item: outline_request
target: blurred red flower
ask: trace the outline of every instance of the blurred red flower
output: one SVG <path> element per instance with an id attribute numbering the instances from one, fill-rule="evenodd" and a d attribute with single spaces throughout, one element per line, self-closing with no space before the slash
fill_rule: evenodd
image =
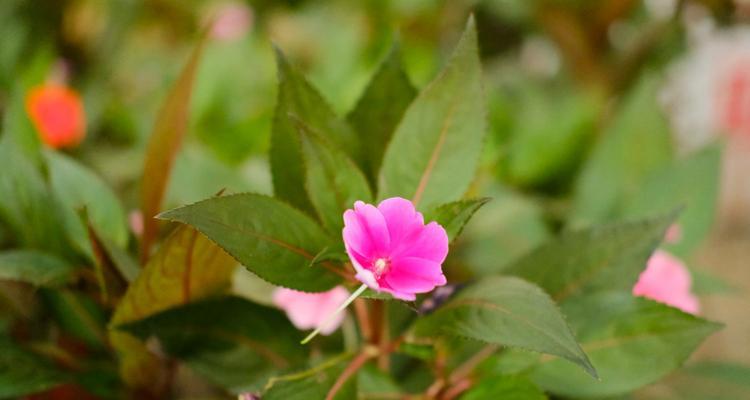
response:
<path id="1" fill-rule="evenodd" d="M 74 90 L 66 86 L 58 84 L 45 84 L 31 89 L 26 98 L 26 109 L 43 142 L 53 148 L 75 147 L 85 138 L 85 115 L 80 95 Z"/>

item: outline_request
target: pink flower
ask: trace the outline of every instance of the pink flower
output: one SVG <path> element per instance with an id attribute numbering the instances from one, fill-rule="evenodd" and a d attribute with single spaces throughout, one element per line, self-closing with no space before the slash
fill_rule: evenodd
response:
<path id="1" fill-rule="evenodd" d="M 415 300 L 415 293 L 427 293 L 437 286 L 446 285 L 446 279 L 442 272 L 441 266 L 448 253 L 448 237 L 442 226 L 435 222 L 424 225 L 422 213 L 417 212 L 410 201 L 400 198 L 390 198 L 381 202 L 377 207 L 358 201 L 354 204 L 354 209 L 347 210 L 344 214 L 343 238 L 348 255 L 357 272 L 356 278 L 374 290 L 387 292 L 401 300 Z"/>
<path id="2" fill-rule="evenodd" d="M 646 270 L 642 272 L 632 292 L 636 296 L 641 296 L 678 308 L 687 313 L 695 314 L 699 312 L 699 303 L 697 298 L 691 291 L 691 277 L 689 272 L 681 261 L 665 251 L 657 250 L 649 259 Z"/>
<path id="3" fill-rule="evenodd" d="M 314 328 L 318 328 L 321 334 L 328 335 L 335 331 L 341 324 L 344 317 L 343 313 L 338 314 L 328 323 L 322 326 L 327 318 L 334 313 L 338 306 L 344 302 L 349 295 L 348 291 L 340 285 L 328 291 L 319 293 L 309 293 L 301 292 L 285 288 L 279 288 L 274 291 L 273 296 L 273 301 L 275 305 L 284 310 L 295 327 L 302 330 Z"/>
<path id="4" fill-rule="evenodd" d="M 69 148 L 78 146 L 84 138 L 86 133 L 86 127 L 85 114 L 82 100 L 78 92 L 67 86 L 54 83 L 49 83 L 32 88 L 26 98 L 26 110 L 42 141 L 47 145 L 53 148 Z"/>
<path id="5" fill-rule="evenodd" d="M 216 10 L 215 18 L 211 30 L 211 36 L 216 39 L 224 41 L 233 41 L 241 38 L 246 35 L 252 25 L 253 15 L 252 11 L 247 5 L 240 2 L 228 2 Z"/>
<path id="6" fill-rule="evenodd" d="M 675 244 L 681 241 L 683 233 L 680 223 L 674 223 L 668 228 L 665 234 L 664 241 L 669 244 Z"/>

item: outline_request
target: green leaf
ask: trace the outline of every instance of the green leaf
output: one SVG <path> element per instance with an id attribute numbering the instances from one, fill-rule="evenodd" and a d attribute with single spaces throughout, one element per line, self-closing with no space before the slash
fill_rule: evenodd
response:
<path id="1" fill-rule="evenodd" d="M 577 168 L 593 136 L 595 124 L 599 110 L 593 98 L 582 95 L 580 91 L 567 89 L 560 94 L 550 94 L 549 87 L 529 88 L 523 91 L 518 120 L 514 123 L 516 127 L 507 147 L 507 173 L 511 181 L 521 186 L 532 187 L 554 184 L 556 180 L 568 178 Z"/>
<path id="2" fill-rule="evenodd" d="M 492 399 L 515 400 L 545 400 L 547 398 L 541 390 L 525 377 L 507 376 L 495 377 L 481 380 L 477 385 L 473 387 L 462 396 L 460 400 L 481 400 Z"/>
<path id="3" fill-rule="evenodd" d="M 25 247 L 49 251 L 50 253 L 60 255 L 71 253 L 63 230 L 64 224 L 63 211 L 57 199 L 50 192 L 46 182 L 38 166 L 33 163 L 29 157 L 24 155 L 22 150 L 17 147 L 7 133 L 0 140 L 0 171 L 12 171 L 12 173 L 0 173 L 0 218 L 14 235 L 13 239 L 16 243 Z"/>
<path id="4" fill-rule="evenodd" d="M 293 327 L 283 313 L 275 309 L 258 305 L 241 298 L 232 296 L 206 300 L 172 308 L 144 319 L 118 327 L 144 340 L 151 336 L 156 336 L 169 354 L 186 362 L 198 372 L 225 388 L 234 391 L 249 390 L 259 379 L 275 369 L 287 368 L 294 363 L 304 361 L 307 348 L 298 346 L 302 334 Z"/>
<path id="5" fill-rule="evenodd" d="M 275 196 L 304 211 L 313 212 L 313 208 L 305 190 L 305 168 L 302 158 L 297 128 L 290 116 L 302 121 L 315 132 L 319 132 L 346 152 L 353 159 L 359 159 L 359 147 L 356 142 L 354 133 L 346 122 L 338 118 L 325 100 L 304 77 L 304 76 L 289 64 L 281 51 L 276 49 L 279 85 L 277 105 L 275 111 L 271 136 L 270 160 Z"/>
<path id="6" fill-rule="evenodd" d="M 301 121 L 295 121 L 299 134 L 303 156 L 306 168 L 306 190 L 319 218 L 328 231 L 334 234 L 339 234 L 343 227 L 343 212 L 352 207 L 355 201 L 360 200 L 367 202 L 371 202 L 372 195 L 367 180 L 360 170 L 344 152 L 312 130 Z"/>
<path id="7" fill-rule="evenodd" d="M 203 36 L 198 42 L 182 72 L 164 101 L 157 116 L 147 147 L 141 184 L 141 207 L 144 223 L 141 247 L 142 262 L 145 263 L 150 254 L 150 248 L 155 240 L 158 233 L 158 221 L 152 218 L 160 212 L 163 200 L 172 168 L 183 138 L 187 129 L 194 79 L 199 65 L 206 40 Z"/>
<path id="8" fill-rule="evenodd" d="M 0 398 L 18 398 L 50 389 L 68 381 L 68 377 L 42 358 L 24 350 L 6 338 L 0 338 Z"/>
<path id="9" fill-rule="evenodd" d="M 475 199 L 462 200 L 441 205 L 433 209 L 425 214 L 425 222 L 430 221 L 434 221 L 440 224 L 446 231 L 451 242 L 460 234 L 464 227 L 473 216 L 478 209 L 491 200 L 490 198 L 479 198 Z"/>
<path id="10" fill-rule="evenodd" d="M 8 251 L 0 252 L 0 279 L 25 282 L 37 286 L 53 287 L 62 285 L 70 281 L 75 269 L 72 265 L 54 256 L 42 252 L 31 250 L 12 250 Z"/>
<path id="11" fill-rule="evenodd" d="M 359 164 L 373 187 L 375 186 L 385 150 L 398 123 L 401 119 L 405 111 L 416 95 L 416 90 L 410 82 L 408 77 L 402 68 L 398 45 L 394 44 L 388 55 L 373 76 L 363 94 L 347 118 L 358 134 L 362 142 L 363 152 Z"/>
<path id="12" fill-rule="evenodd" d="M 575 331 L 578 338 L 600 375 L 600 381 L 596 381 L 560 360 L 546 359 L 531 375 L 533 380 L 550 392 L 568 397 L 584 398 L 605 397 L 623 394 L 658 380 L 679 367 L 705 338 L 718 329 L 720 325 L 643 298 L 635 298 L 626 293 L 609 292 L 580 298 L 565 305 L 563 309 Z"/>
<path id="13" fill-rule="evenodd" d="M 670 251 L 678 255 L 687 256 L 689 252 L 702 242 L 711 229 L 715 215 L 719 182 L 721 150 L 719 146 L 711 146 L 687 158 L 681 159 L 669 166 L 651 174 L 633 197 L 625 206 L 622 215 L 629 218 L 639 217 L 683 206 L 684 210 L 677 221 L 683 234 L 678 243 L 667 246 Z"/>
<path id="14" fill-rule="evenodd" d="M 676 217 L 674 212 L 665 216 L 633 222 L 620 223 L 568 233 L 550 241 L 513 263 L 504 273 L 521 277 L 535 283 L 545 290 L 558 302 L 577 295 L 591 291 L 616 289 L 630 291 L 654 250 L 660 243 L 666 230 Z"/>
<path id="15" fill-rule="evenodd" d="M 574 226 L 578 226 L 605 221 L 617 213 L 624 200 L 638 191 L 645 177 L 667 164 L 671 156 L 671 142 L 668 125 L 661 112 L 656 97 L 660 81 L 651 76 L 643 79 L 623 101 L 612 120 L 601 134 L 600 142 L 596 144 L 575 185 L 573 207 L 570 223 Z"/>
<path id="16" fill-rule="evenodd" d="M 311 369 L 271 378 L 268 382 L 262 395 L 263 400 L 296 400 L 325 399 L 328 392 L 345 368 L 347 360 L 352 357 L 348 354 L 342 354 L 317 365 Z M 335 396 L 333 400 L 357 400 L 356 377 L 351 377 Z"/>
<path id="17" fill-rule="evenodd" d="M 492 198 L 491 202 L 482 207 L 467 224 L 463 232 L 449 253 L 449 258 L 465 264 L 478 276 L 497 274 L 511 262 L 548 240 L 550 236 L 549 229 L 543 218 L 542 211 L 533 201 L 522 196 L 499 184 L 494 184 L 490 188 L 483 190 L 482 194 Z"/>
<path id="18" fill-rule="evenodd" d="M 428 336 L 440 333 L 469 338 L 481 341 L 561 356 L 581 366 L 592 376 L 596 376 L 596 372 L 585 354 L 581 349 L 561 314 L 552 300 L 539 288 L 519 278 L 492 276 L 484 278 L 462 290 L 434 313 L 417 321 L 413 331 L 419 336 Z"/>
<path id="19" fill-rule="evenodd" d="M 701 361 L 682 368 L 665 379 L 650 387 L 638 392 L 637 398 L 647 400 L 733 400 L 750 398 L 750 382 L 747 378 L 750 374 L 750 366 L 731 362 L 713 361 Z"/>
<path id="20" fill-rule="evenodd" d="M 428 209 L 439 204 L 458 200 L 465 193 L 475 174 L 486 128 L 485 110 L 475 24 L 473 18 L 468 21 L 467 27 L 448 64 L 440 75 L 422 91 L 406 111 L 394 134 L 385 153 L 379 179 L 379 199 L 397 196 L 411 198 L 415 205 Z"/>
<path id="21" fill-rule="evenodd" d="M 228 288 L 233 271 L 236 267 L 236 262 L 209 239 L 187 226 L 180 226 L 162 243 L 159 249 L 144 267 L 136 279 L 128 288 L 114 312 L 109 326 L 117 325 L 141 319 L 166 309 L 214 294 Z M 144 344 L 126 333 L 109 330 L 110 342 L 120 358 L 120 374 L 129 386 L 148 388 L 156 382 L 160 370 L 159 359 L 147 350 Z"/>
<path id="22" fill-rule="evenodd" d="M 114 193 L 99 177 L 82 165 L 78 164 L 75 160 L 61 153 L 50 151 L 43 153 L 49 169 L 50 186 L 66 208 L 77 211 L 85 208 L 92 224 L 110 240 L 120 247 L 125 247 L 128 239 L 128 235 L 123 208 Z"/>
<path id="23" fill-rule="evenodd" d="M 64 331 L 95 349 L 104 349 L 106 345 L 106 319 L 104 312 L 94 300 L 80 292 L 65 289 L 57 290 L 46 289 L 41 292 L 46 305 L 50 308 L 53 315 Z"/>
<path id="24" fill-rule="evenodd" d="M 278 200 L 266 196 L 253 194 L 238 194 L 213 198 L 165 212 L 158 217 L 163 219 L 180 222 L 193 226 L 215 242 L 252 272 L 271 283 L 303 291 L 326 291 L 341 281 L 337 276 L 326 269 L 327 262 L 309 267 L 310 261 L 325 248 L 333 246 L 333 242 L 318 224 L 301 212 Z"/>

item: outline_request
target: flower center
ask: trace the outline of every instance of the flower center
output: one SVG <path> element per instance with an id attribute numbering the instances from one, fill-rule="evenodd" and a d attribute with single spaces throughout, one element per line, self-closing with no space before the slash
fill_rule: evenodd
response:
<path id="1" fill-rule="evenodd" d="M 384 258 L 377 258 L 373 264 L 374 268 L 374 274 L 376 278 L 380 278 L 389 268 L 390 266 L 390 262 L 388 259 Z"/>

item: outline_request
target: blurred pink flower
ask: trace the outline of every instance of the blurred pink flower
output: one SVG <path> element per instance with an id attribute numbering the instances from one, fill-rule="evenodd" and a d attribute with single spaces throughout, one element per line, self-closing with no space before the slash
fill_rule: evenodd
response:
<path id="1" fill-rule="evenodd" d="M 273 303 L 284 311 L 296 328 L 303 330 L 315 328 L 319 328 L 321 334 L 328 335 L 335 331 L 341 324 L 344 317 L 343 313 L 338 314 L 325 326 L 321 326 L 329 316 L 333 314 L 339 305 L 341 304 L 348 298 L 349 294 L 347 290 L 340 285 L 326 292 L 316 293 L 309 293 L 301 292 L 285 288 L 279 288 L 274 291 L 273 296 Z"/>
<path id="2" fill-rule="evenodd" d="M 699 313 L 699 302 L 697 298 L 691 291 L 692 280 L 689 272 L 681 260 L 662 250 L 657 250 L 648 261 L 647 267 L 641 274 L 638 281 L 632 291 L 633 295 L 645 297 L 677 308 L 688 313 L 695 314 Z"/>
<path id="3" fill-rule="evenodd" d="M 448 253 L 448 237 L 442 226 L 435 222 L 424 225 L 422 213 L 417 212 L 410 201 L 400 198 L 390 198 L 381 202 L 377 207 L 358 201 L 354 204 L 354 209 L 345 211 L 343 235 L 346 250 L 357 273 L 356 278 L 374 290 L 388 292 L 398 299 L 414 301 L 416 293 L 427 293 L 437 286 L 446 285 L 446 279 L 442 272 L 441 266 Z"/>
<path id="4" fill-rule="evenodd" d="M 722 30 L 709 27 L 706 32 L 701 32 L 696 38 L 689 53 L 671 68 L 666 85 L 661 95 L 663 102 L 667 109 L 678 149 L 683 153 L 688 153 L 701 148 L 715 140 L 722 134 L 740 137 L 750 141 L 750 29 L 744 28 L 726 29 Z"/>
<path id="5" fill-rule="evenodd" d="M 675 244 L 682 240 L 682 236 L 683 234 L 681 226 L 679 223 L 673 223 L 667 230 L 665 234 L 664 241 L 669 244 Z"/>
<path id="6" fill-rule="evenodd" d="M 226 41 L 232 41 L 242 38 L 249 30 L 252 24 L 253 17 L 251 9 L 247 5 L 240 2 L 228 2 L 219 6 L 215 11 L 213 22 L 211 29 L 211 36 L 216 39 Z"/>
<path id="7" fill-rule="evenodd" d="M 143 233 L 144 225 L 143 216 L 140 210 L 132 210 L 128 215 L 128 219 L 130 230 L 136 235 L 134 236 L 140 237 Z"/>

